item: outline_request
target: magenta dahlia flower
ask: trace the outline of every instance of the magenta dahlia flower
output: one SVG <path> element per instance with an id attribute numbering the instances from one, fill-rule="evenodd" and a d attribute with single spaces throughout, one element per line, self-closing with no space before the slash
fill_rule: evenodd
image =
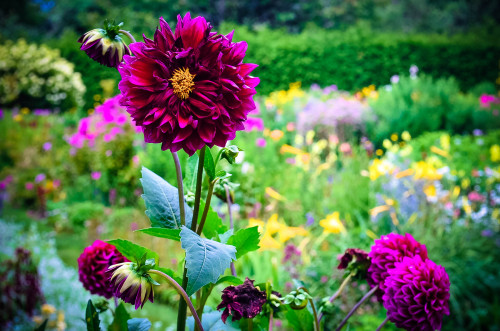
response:
<path id="1" fill-rule="evenodd" d="M 394 263 L 401 262 L 404 257 L 412 257 L 418 255 L 425 261 L 428 257 L 426 247 L 418 242 L 409 234 L 402 235 L 393 233 L 382 236 L 381 239 L 376 240 L 368 255 L 371 260 L 371 263 L 368 269 L 367 280 L 372 288 L 377 285 L 380 286 L 376 293 L 377 297 L 381 302 L 385 287 L 384 282 L 388 275 L 388 270 L 394 268 Z"/>
<path id="2" fill-rule="evenodd" d="M 78 259 L 79 273 L 79 279 L 83 285 L 90 293 L 102 296 L 108 299 L 113 297 L 113 290 L 109 281 L 109 276 L 106 272 L 110 266 L 119 263 L 128 261 L 114 246 L 105 242 L 97 240 L 90 246 L 85 248 L 83 252 Z"/>
<path id="3" fill-rule="evenodd" d="M 122 77 L 119 87 L 123 96 L 121 101 L 137 124 L 143 128 L 145 141 L 151 143 L 162 143 L 162 150 L 178 151 L 182 149 L 190 155 L 204 146 L 225 146 L 226 142 L 235 138 L 235 132 L 243 129 L 247 114 L 255 108 L 253 96 L 260 79 L 248 75 L 258 66 L 254 64 L 242 63 L 247 47 L 247 42 L 232 42 L 233 32 L 227 35 L 222 35 L 211 31 L 211 25 L 202 17 L 191 18 L 188 12 L 183 18 L 179 15 L 175 34 L 164 19 L 160 17 L 160 28 L 156 30 L 153 40 L 144 37 L 144 42 L 132 43 L 130 47 L 134 56 L 124 56 L 124 61 L 118 69 Z"/>
<path id="4" fill-rule="evenodd" d="M 253 318 L 261 312 L 263 304 L 267 301 L 267 296 L 265 291 L 261 291 L 252 284 L 255 282 L 247 277 L 244 283 L 238 286 L 230 286 L 224 289 L 222 295 L 222 302 L 217 306 L 217 310 L 224 309 L 224 310 L 221 316 L 222 321 L 225 323 L 229 315 L 231 315 L 233 321 L 239 320 L 242 318 Z"/>
<path id="5" fill-rule="evenodd" d="M 392 322 L 398 327 L 411 331 L 426 331 L 441 330 L 443 315 L 449 315 L 450 282 L 448 275 L 443 267 L 428 259 L 424 260 L 418 255 L 411 257 L 404 257 L 402 262 L 396 262 L 393 269 L 388 270 L 389 275 L 385 280 L 385 286 L 386 290 L 383 296 L 383 304 L 387 311 L 387 315 Z"/>

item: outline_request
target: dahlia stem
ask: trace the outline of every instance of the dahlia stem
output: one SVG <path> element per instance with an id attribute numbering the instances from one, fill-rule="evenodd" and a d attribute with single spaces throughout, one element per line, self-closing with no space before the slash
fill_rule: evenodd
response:
<path id="1" fill-rule="evenodd" d="M 377 327 L 376 331 L 380 331 L 385 325 L 389 320 L 389 317 L 385 317 L 387 318 Z"/>
<path id="2" fill-rule="evenodd" d="M 341 294 L 345 287 L 351 279 L 352 278 L 352 274 L 349 274 L 344 280 L 341 284 L 338 290 L 330 297 L 329 302 L 331 303 Z M 320 322 L 324 314 L 320 312 L 319 317 Z"/>
<path id="3" fill-rule="evenodd" d="M 231 230 L 234 228 L 232 212 L 232 202 L 230 192 L 228 185 L 224 185 L 225 190 L 226 194 L 227 205 L 228 209 L 228 215 L 230 224 L 230 228 Z M 237 277 L 237 274 L 235 268 L 234 262 L 231 262 L 230 264 L 231 272 L 232 276 Z M 271 318 L 272 316 L 272 311 L 271 313 Z"/>
<path id="4" fill-rule="evenodd" d="M 335 331 L 340 331 L 347 322 L 348 320 L 363 303 L 365 301 L 372 295 L 374 294 L 379 287 L 378 286 L 373 287 L 369 292 L 364 295 L 362 299 L 358 302 L 356 304 L 351 310 L 348 314 L 342 321 Z"/>
<path id="5" fill-rule="evenodd" d="M 118 299 L 115 295 L 114 298 L 115 308 L 117 308 L 119 304 L 118 301 Z"/>
<path id="6" fill-rule="evenodd" d="M 318 317 L 316 309 L 314 303 L 312 299 L 309 299 L 310 304 L 312 308 L 314 320 L 314 330 L 316 331 L 320 331 L 320 326 Z"/>
<path id="7" fill-rule="evenodd" d="M 182 171 L 180 161 L 177 152 L 172 152 L 172 154 L 174 161 L 176 170 L 177 180 L 177 184 L 179 199 L 179 207 L 180 211 L 181 225 L 185 226 L 185 210 L 184 201 L 183 182 Z"/>
<path id="8" fill-rule="evenodd" d="M 271 308 L 270 316 L 269 321 L 268 331 L 272 331 L 273 329 L 273 322 L 274 324 L 273 317 L 273 309 Z"/>
<path id="9" fill-rule="evenodd" d="M 204 162 L 206 146 L 205 146 L 200 150 L 199 159 L 199 160 L 197 172 L 197 178 L 195 195 L 195 199 L 191 229 L 192 231 L 196 232 L 200 205 L 202 185 L 203 173 Z"/>
<path id="10" fill-rule="evenodd" d="M 190 310 L 194 318 L 196 324 L 200 331 L 203 331 L 203 326 L 202 328 L 201 322 L 195 309 L 189 297 L 185 291 L 173 278 L 162 272 L 157 270 L 152 269 L 152 270 L 148 271 L 151 273 L 156 274 L 166 279 L 169 284 L 173 286 L 176 290 L 184 299 L 184 300 L 189 307 Z"/>
<path id="11" fill-rule="evenodd" d="M 197 230 L 197 235 L 201 235 L 209 210 L 214 187 L 215 183 L 215 181 L 209 183 L 208 191 L 204 208 L 200 223 Z"/>
<path id="12" fill-rule="evenodd" d="M 203 167 L 204 163 L 205 151 L 206 147 L 204 146 L 200 151 L 199 158 L 195 195 L 195 199 L 191 229 L 192 231 L 196 232 L 197 223 L 199 212 L 201 195 L 203 174 Z M 177 320 L 177 331 L 184 331 L 186 326 L 187 304 L 186 300 L 181 300 L 179 304 Z M 187 287 L 188 282 L 187 275 L 187 270 L 184 265 L 184 270 L 182 282 L 182 288 L 185 290 Z"/>
<path id="13" fill-rule="evenodd" d="M 132 34 L 129 32 L 125 30 L 119 30 L 119 32 L 125 35 L 134 43 L 136 42 L 136 41 Z"/>

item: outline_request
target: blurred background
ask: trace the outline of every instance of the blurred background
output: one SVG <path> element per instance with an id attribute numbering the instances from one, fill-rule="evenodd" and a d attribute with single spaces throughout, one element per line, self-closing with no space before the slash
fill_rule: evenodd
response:
<path id="1" fill-rule="evenodd" d="M 0 301 L 6 309 L 0 312 L 0 325 L 7 330 L 31 330 L 47 317 L 53 330 L 79 330 L 89 294 L 78 281 L 77 260 L 83 249 L 97 239 L 125 238 L 159 251 L 162 265 L 178 271 L 183 258 L 179 245 L 132 232 L 149 226 L 141 197 L 140 170 L 143 165 L 174 183 L 175 173 L 171 156 L 157 145 L 146 145 L 118 101 L 118 70 L 101 66 L 87 57 L 76 40 L 85 32 L 100 27 L 107 18 L 121 22 L 139 40 L 142 34 L 151 39 L 161 15 L 174 27 L 177 14 L 204 15 L 221 34 L 235 30 L 234 39 L 249 43 L 245 62 L 260 64 L 253 74 L 261 79 L 256 98 L 258 107 L 234 142 L 244 150 L 235 166 L 225 165 L 233 183 L 235 227 L 262 226 L 261 250 L 250 254 L 236 264 L 238 274 L 263 282 L 271 280 L 283 294 L 293 289 L 290 276 L 305 282 L 315 298 L 327 298 L 339 287 L 343 273 L 336 269 L 338 255 L 350 246 L 369 250 L 373 240 L 389 232 L 410 233 L 429 249 L 429 257 L 446 268 L 452 282 L 451 315 L 444 320 L 444 330 L 500 330 L 500 283 L 500 2 L 480 0 L 414 0 L 212 1 L 172 0 L 120 1 L 20 0 L 0 2 L 0 261 Z M 155 302 L 132 316 L 151 318 L 155 330 L 165 330 L 175 321 L 177 297 L 167 286 L 158 292 Z M 360 280 L 333 305 L 317 300 L 327 319 L 325 329 L 333 328 L 369 287 Z M 374 330 L 385 318 L 385 310 L 376 302 L 370 302 L 351 321 L 350 330 Z M 211 204 L 221 217 L 228 218 L 223 189 Z M 221 299 L 216 290 L 208 302 L 214 308 Z M 277 329 L 294 329 L 278 320 Z M 183 166 L 188 156 L 180 152 Z"/>

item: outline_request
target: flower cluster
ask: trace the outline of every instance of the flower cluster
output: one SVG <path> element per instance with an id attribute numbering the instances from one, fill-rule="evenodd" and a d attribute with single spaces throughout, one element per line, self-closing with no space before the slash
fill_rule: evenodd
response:
<path id="1" fill-rule="evenodd" d="M 233 321 L 239 320 L 242 318 L 253 318 L 260 313 L 267 297 L 265 291 L 261 291 L 252 284 L 255 282 L 247 277 L 244 283 L 238 286 L 230 286 L 223 290 L 222 297 L 222 302 L 217 306 L 217 310 L 224 309 L 221 318 L 225 324 L 229 315 L 231 315 Z"/>
<path id="2" fill-rule="evenodd" d="M 68 142 L 75 148 L 83 148 L 86 142 L 89 147 L 94 147 L 99 137 L 105 142 L 113 141 L 117 135 L 124 134 L 126 131 L 126 125 L 132 125 L 137 133 L 141 131 L 140 127 L 135 127 L 128 118 L 124 110 L 124 108 L 119 105 L 119 101 L 122 95 L 118 95 L 107 100 L 101 105 L 96 108 L 93 114 L 80 120 L 77 132 L 68 138 Z"/>
<path id="3" fill-rule="evenodd" d="M 82 284 L 90 293 L 102 296 L 108 299 L 113 297 L 113 291 L 110 285 L 106 272 L 111 265 L 123 262 L 128 261 L 114 246 L 99 240 L 97 240 L 90 246 L 85 248 L 83 252 L 78 259 L 79 279 Z"/>
<path id="4" fill-rule="evenodd" d="M 223 35 L 211 32 L 212 26 L 202 17 L 192 18 L 188 12 L 184 17 L 179 16 L 175 34 L 164 19 L 160 17 L 160 28 L 156 30 L 153 40 L 144 37 L 144 42 L 132 43 L 130 47 L 134 56 L 124 56 L 124 62 L 118 68 L 122 78 L 119 87 L 123 95 L 121 102 L 127 109 L 137 125 L 143 127 L 145 142 L 162 144 L 162 149 L 176 151 L 182 149 L 190 155 L 204 146 L 225 146 L 226 142 L 235 138 L 235 132 L 244 129 L 243 123 L 247 118 L 248 113 L 255 109 L 253 98 L 259 79 L 249 75 L 258 65 L 242 63 L 247 47 L 246 42 L 232 42 L 233 34 Z"/>

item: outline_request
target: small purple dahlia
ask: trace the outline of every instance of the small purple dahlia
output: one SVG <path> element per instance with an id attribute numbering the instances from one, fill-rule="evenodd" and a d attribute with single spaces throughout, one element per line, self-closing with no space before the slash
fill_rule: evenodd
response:
<path id="1" fill-rule="evenodd" d="M 110 67 L 117 67 L 122 62 L 124 55 L 130 55 L 130 48 L 124 43 L 121 37 L 121 33 L 119 31 L 122 23 L 116 25 L 108 21 L 104 23 L 104 29 L 94 29 L 82 35 L 77 41 L 82 44 L 81 49 L 92 59 L 101 64 Z"/>
<path id="2" fill-rule="evenodd" d="M 255 282 L 247 277 L 244 283 L 238 286 L 230 286 L 224 289 L 222 295 L 222 302 L 217 306 L 217 310 L 224 309 L 221 318 L 224 324 L 230 314 L 233 321 L 243 318 L 253 318 L 261 312 L 263 306 L 267 299 L 266 293 L 265 291 L 261 291 L 252 284 Z"/>
<path id="3" fill-rule="evenodd" d="M 110 286 L 109 277 L 106 273 L 107 269 L 112 265 L 123 262 L 128 261 L 114 246 L 105 242 L 97 240 L 90 246 L 85 248 L 83 252 L 78 259 L 79 279 L 83 285 L 90 293 L 102 296 L 108 299 L 113 298 L 113 292 Z"/>
<path id="4" fill-rule="evenodd" d="M 143 261 L 138 263 L 126 262 L 113 265 L 109 267 L 108 272 L 113 274 L 110 279 L 113 292 L 115 296 L 123 300 L 123 301 L 134 305 L 136 310 L 140 307 L 142 308 L 148 299 L 152 303 L 154 300 L 154 292 L 153 285 L 160 285 L 152 279 L 148 272 L 154 265 L 154 259 L 151 260 Z"/>
<path id="5" fill-rule="evenodd" d="M 349 274 L 358 279 L 366 280 L 367 271 L 371 263 L 368 254 L 369 253 L 357 248 L 348 248 L 345 252 L 340 258 L 340 262 L 337 268 L 340 270 L 346 269 Z"/>
<path id="6" fill-rule="evenodd" d="M 162 150 L 177 151 L 181 149 L 191 155 L 206 145 L 211 147 L 215 145 L 224 147 L 227 141 L 235 138 L 235 131 L 245 130 L 244 122 L 250 112 L 256 108 L 253 98 L 259 79 L 249 75 L 258 65 L 243 62 L 247 46 L 246 42 L 232 42 L 233 34 L 223 35 L 211 32 L 212 26 L 202 17 L 192 18 L 188 12 L 183 18 L 179 14 L 175 34 L 164 19 L 160 18 L 160 28 L 156 30 L 153 40 L 144 37 L 144 42 L 137 42 L 130 45 L 134 56 L 124 56 L 124 61 L 118 68 L 122 78 L 119 87 L 123 96 L 121 103 L 131 115 L 137 125 L 143 127 L 145 141 L 149 143 L 162 143 Z"/>
<path id="7" fill-rule="evenodd" d="M 412 257 L 418 255 L 425 261 L 428 257 L 426 247 L 418 242 L 409 234 L 402 235 L 393 233 L 382 236 L 381 239 L 376 240 L 368 255 L 371 260 L 370 266 L 368 270 L 367 280 L 371 287 L 378 285 L 379 289 L 376 293 L 378 300 L 381 301 L 385 286 L 384 282 L 388 275 L 388 270 L 394 268 L 394 263 L 401 262 L 404 257 Z"/>
<path id="8" fill-rule="evenodd" d="M 443 267 L 428 259 L 424 260 L 418 255 L 411 257 L 404 257 L 402 262 L 396 262 L 394 268 L 389 270 L 389 275 L 385 281 L 385 286 L 386 290 L 383 296 L 383 304 L 387 311 L 387 315 L 392 322 L 398 327 L 410 331 L 426 331 L 441 330 L 443 315 L 449 315 L 450 282 L 448 275 Z"/>

